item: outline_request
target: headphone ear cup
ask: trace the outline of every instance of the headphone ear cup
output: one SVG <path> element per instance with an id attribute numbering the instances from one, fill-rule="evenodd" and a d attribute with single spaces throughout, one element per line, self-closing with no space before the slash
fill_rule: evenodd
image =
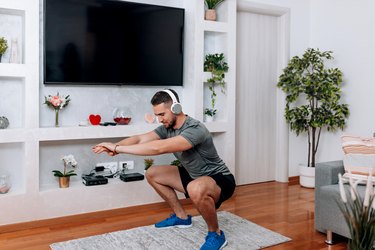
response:
<path id="1" fill-rule="evenodd" d="M 177 115 L 181 113 L 182 111 L 182 107 L 180 103 L 174 103 L 173 105 L 172 103 L 171 109 L 172 113 Z"/>

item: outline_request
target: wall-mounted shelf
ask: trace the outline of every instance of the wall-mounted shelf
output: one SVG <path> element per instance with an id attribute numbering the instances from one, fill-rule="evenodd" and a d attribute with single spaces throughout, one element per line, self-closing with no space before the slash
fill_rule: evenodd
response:
<path id="1" fill-rule="evenodd" d="M 13 77 L 24 78 L 27 74 L 27 67 L 23 64 L 18 64 L 4 63 L 0 63 L 0 69 L 1 75 L 0 73 L 0 78 Z"/>
<path id="2" fill-rule="evenodd" d="M 222 121 L 216 121 L 212 122 L 206 122 L 204 123 L 205 125 L 211 133 L 216 133 L 227 132 L 229 129 L 230 128 L 230 124 L 228 122 Z"/>
<path id="3" fill-rule="evenodd" d="M 24 129 L 1 129 L 0 132 L 0 143 L 8 143 L 23 142 L 29 138 L 30 134 Z"/>
<path id="4" fill-rule="evenodd" d="M 47 141 L 70 140 L 78 140 L 108 138 L 122 138 L 145 133 L 149 132 L 161 125 L 159 124 L 134 124 L 130 125 L 106 126 L 71 127 L 60 127 L 42 128 L 38 129 L 37 134 L 34 135 L 38 141 Z M 219 122 L 217 123 L 210 123 L 207 127 L 209 131 L 213 133 L 227 131 L 227 123 L 223 122 Z M 9 140 L 14 133 L 14 136 L 17 132 L 12 133 L 10 131 L 8 136 Z M 25 134 L 18 136 L 20 139 Z"/>
<path id="5" fill-rule="evenodd" d="M 228 23 L 224 22 L 212 21 L 205 21 L 207 20 L 203 21 L 203 29 L 204 31 L 221 32 L 228 32 Z"/>
<path id="6" fill-rule="evenodd" d="M 146 124 L 141 124 L 124 125 L 112 126 L 98 126 L 76 127 L 60 127 L 40 128 L 39 131 L 38 140 L 41 141 L 70 140 L 88 139 L 105 138 L 122 138 L 144 133 L 148 132 L 156 128 L 159 124 Z"/>

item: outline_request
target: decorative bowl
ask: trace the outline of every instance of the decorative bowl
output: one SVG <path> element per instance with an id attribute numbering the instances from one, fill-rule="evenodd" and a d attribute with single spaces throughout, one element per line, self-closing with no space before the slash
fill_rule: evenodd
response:
<path id="1" fill-rule="evenodd" d="M 127 125 L 130 123 L 131 119 L 131 115 L 130 110 L 126 107 L 116 107 L 113 111 L 113 119 L 116 123 L 118 125 Z"/>
<path id="2" fill-rule="evenodd" d="M 115 117 L 114 120 L 118 125 L 128 125 L 131 120 L 131 117 Z"/>

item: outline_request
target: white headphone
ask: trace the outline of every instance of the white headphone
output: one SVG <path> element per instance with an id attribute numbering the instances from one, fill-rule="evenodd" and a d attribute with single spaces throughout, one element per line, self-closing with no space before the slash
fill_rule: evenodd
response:
<path id="1" fill-rule="evenodd" d="M 182 105 L 178 102 L 176 97 L 173 93 L 173 92 L 168 89 L 166 89 L 164 90 L 162 91 L 168 93 L 168 94 L 171 98 L 173 103 L 172 104 L 171 108 L 171 112 L 176 115 L 180 114 L 182 111 Z"/>

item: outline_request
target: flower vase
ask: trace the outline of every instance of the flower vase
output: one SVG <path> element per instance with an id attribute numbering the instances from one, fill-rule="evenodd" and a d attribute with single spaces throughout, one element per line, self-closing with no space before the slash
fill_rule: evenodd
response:
<path id="1" fill-rule="evenodd" d="M 70 176 L 62 176 L 64 177 L 59 177 L 59 187 L 62 188 L 68 188 L 70 183 Z"/>
<path id="2" fill-rule="evenodd" d="M 55 109 L 55 127 L 59 127 L 59 109 Z"/>

